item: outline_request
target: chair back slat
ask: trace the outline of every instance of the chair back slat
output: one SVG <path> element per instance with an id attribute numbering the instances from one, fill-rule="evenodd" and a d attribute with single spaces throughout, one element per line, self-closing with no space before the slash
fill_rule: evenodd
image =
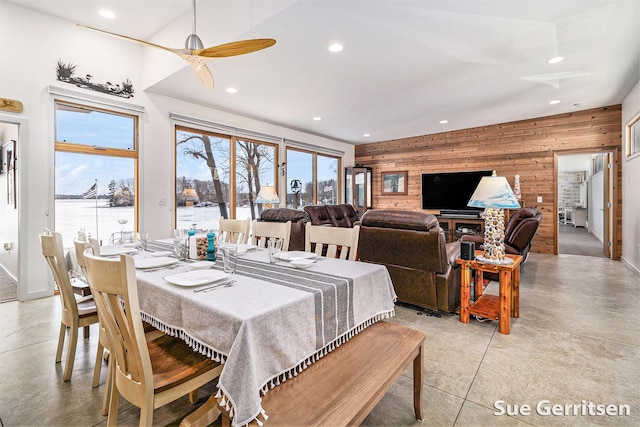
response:
<path id="1" fill-rule="evenodd" d="M 307 222 L 305 232 L 305 251 L 314 253 L 328 257 L 353 260 L 357 260 L 357 251 L 360 226 L 356 226 L 352 228 L 313 225 Z"/>
<path id="2" fill-rule="evenodd" d="M 219 232 L 221 235 L 221 241 L 230 243 L 245 244 L 248 242 L 251 223 L 251 219 L 242 220 L 221 218 L 219 221 Z"/>
<path id="3" fill-rule="evenodd" d="M 252 243 L 261 248 L 266 247 L 268 238 L 273 238 L 282 239 L 283 243 L 282 248 L 283 251 L 289 251 L 289 246 L 291 231 L 291 220 L 284 223 L 274 222 L 270 222 L 254 220 L 252 230 Z"/>
<path id="4" fill-rule="evenodd" d="M 110 350 L 115 353 L 115 361 L 116 383 L 125 381 L 139 393 L 153 392 L 153 373 L 139 306 L 136 277 L 133 259 L 127 255 L 121 255 L 119 259 L 100 258 L 85 250 L 84 254 L 86 262 L 87 275 L 102 324 L 106 331 L 110 342 Z"/>
<path id="5" fill-rule="evenodd" d="M 56 232 L 45 232 L 39 235 L 43 254 L 52 273 L 54 280 L 57 285 L 63 311 L 63 316 L 66 316 L 65 320 L 75 318 L 79 316 L 77 303 L 75 298 L 63 249 L 62 237 L 60 233 Z"/>

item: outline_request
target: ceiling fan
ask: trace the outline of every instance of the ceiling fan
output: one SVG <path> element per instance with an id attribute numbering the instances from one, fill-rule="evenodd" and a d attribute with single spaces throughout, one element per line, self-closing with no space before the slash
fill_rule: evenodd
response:
<path id="1" fill-rule="evenodd" d="M 213 78 L 209 68 L 205 63 L 208 59 L 234 56 L 241 55 L 261 50 L 270 47 L 277 42 L 273 39 L 254 39 L 238 41 L 205 48 L 201 40 L 196 34 L 196 0 L 192 0 L 192 7 L 193 13 L 192 26 L 193 30 L 186 40 L 184 49 L 176 49 L 163 46 L 145 41 L 80 24 L 77 25 L 84 28 L 118 37 L 127 40 L 162 49 L 174 53 L 190 63 L 197 76 L 203 85 L 210 89 L 214 86 Z"/>

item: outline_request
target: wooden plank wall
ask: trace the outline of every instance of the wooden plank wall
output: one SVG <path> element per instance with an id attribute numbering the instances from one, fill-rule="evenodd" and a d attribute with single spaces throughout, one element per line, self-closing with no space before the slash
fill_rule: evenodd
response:
<path id="1" fill-rule="evenodd" d="M 574 153 L 582 150 L 614 152 L 614 202 L 613 253 L 615 259 L 619 259 L 621 252 L 621 179 L 622 175 L 620 158 L 621 136 L 621 106 L 617 105 L 552 116 L 401 139 L 355 146 L 355 163 L 373 168 L 372 208 L 421 210 L 421 173 L 495 169 L 498 175 L 505 176 L 513 187 L 515 174 L 520 174 L 522 197 L 526 205 L 535 207 L 543 213 L 544 217 L 532 245 L 532 251 L 551 254 L 557 253 L 557 185 L 555 155 Z M 408 170 L 408 194 L 400 196 L 381 195 L 381 172 Z M 537 196 L 542 196 L 543 202 L 537 203 Z"/>

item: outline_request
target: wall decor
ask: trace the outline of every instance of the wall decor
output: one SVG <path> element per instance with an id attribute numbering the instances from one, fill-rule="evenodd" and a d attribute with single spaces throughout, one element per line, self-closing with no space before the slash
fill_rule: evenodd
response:
<path id="1" fill-rule="evenodd" d="M 0 110 L 5 111 L 16 113 L 21 113 L 23 110 L 23 106 L 22 102 L 17 100 L 6 98 L 0 98 Z"/>
<path id="2" fill-rule="evenodd" d="M 394 171 L 392 172 L 382 172 L 381 177 L 382 177 L 381 194 L 384 195 L 407 195 L 407 181 L 408 171 Z"/>
<path id="3" fill-rule="evenodd" d="M 16 180 L 15 182 L 16 174 L 16 143 L 15 139 L 3 145 L 3 150 L 6 154 L 5 159 L 6 157 L 7 186 L 7 204 L 17 209 L 16 196 Z"/>
<path id="4" fill-rule="evenodd" d="M 81 88 L 92 90 L 108 94 L 125 98 L 132 98 L 134 95 L 134 91 L 132 83 L 128 78 L 119 84 L 114 84 L 110 82 L 100 83 L 92 82 L 91 80 L 93 76 L 87 73 L 84 77 L 74 77 L 77 66 L 71 63 L 67 64 L 58 59 L 56 70 L 57 76 L 57 80 L 71 84 Z"/>

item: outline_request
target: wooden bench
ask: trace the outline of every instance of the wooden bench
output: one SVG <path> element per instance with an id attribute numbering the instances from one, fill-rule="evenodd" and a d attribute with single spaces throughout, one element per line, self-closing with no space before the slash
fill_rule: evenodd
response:
<path id="1" fill-rule="evenodd" d="M 364 330 L 350 340 L 309 367 L 297 376 L 269 391 L 262 399 L 262 405 L 268 417 L 265 426 L 335 426 L 359 425 L 382 398 L 409 365 L 413 362 L 413 381 L 415 417 L 419 420 L 423 419 L 422 401 L 423 379 L 423 344 L 426 334 L 395 323 L 381 321 Z M 223 412 L 222 425 L 227 427 L 231 424 L 228 416 Z M 257 425 L 255 421 L 250 425 Z"/>

